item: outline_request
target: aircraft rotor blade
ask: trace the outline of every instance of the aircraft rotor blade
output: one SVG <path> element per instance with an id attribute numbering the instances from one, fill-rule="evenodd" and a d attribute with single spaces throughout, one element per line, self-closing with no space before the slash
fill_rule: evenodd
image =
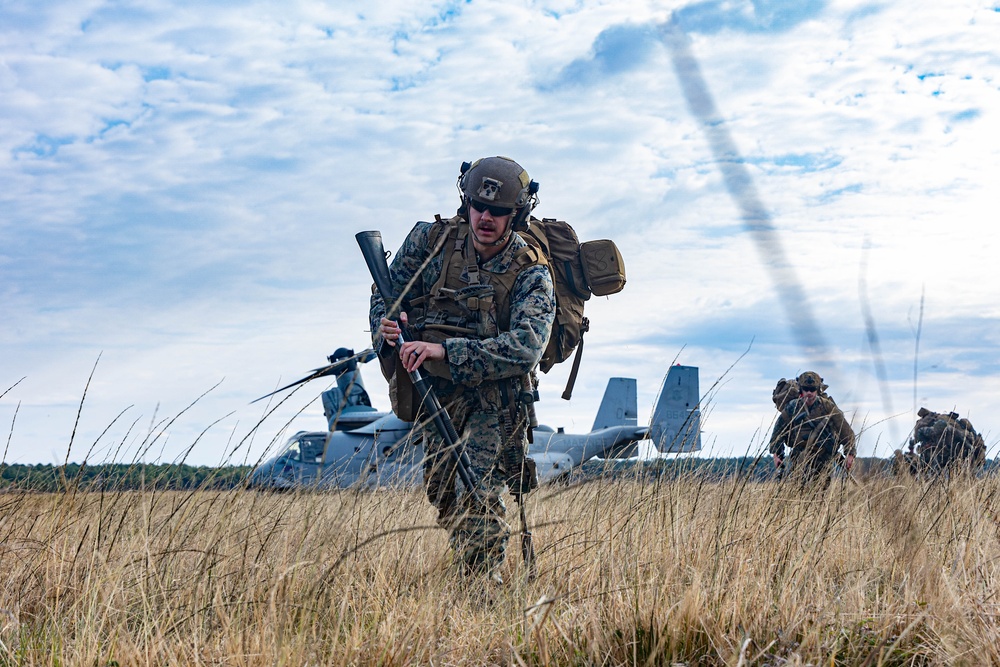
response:
<path id="1" fill-rule="evenodd" d="M 357 361 L 365 363 L 375 358 L 375 354 L 373 349 L 369 348 L 349 357 L 344 358 L 326 366 L 315 369 L 308 375 L 285 386 L 275 390 L 250 402 L 252 404 L 288 389 L 315 379 L 335 374 L 353 361 Z"/>
<path id="2" fill-rule="evenodd" d="M 689 109 L 702 126 L 714 158 L 722 174 L 725 187 L 739 210 L 745 226 L 756 246 L 761 260 L 769 273 L 787 317 L 795 340 L 801 349 L 817 361 L 836 366 L 829 347 L 815 318 L 805 289 L 785 251 L 770 213 L 761 199 L 749 170 L 732 137 L 714 100 L 691 48 L 691 40 L 678 23 L 676 17 L 672 17 L 660 27 L 661 35 L 669 51 Z"/>

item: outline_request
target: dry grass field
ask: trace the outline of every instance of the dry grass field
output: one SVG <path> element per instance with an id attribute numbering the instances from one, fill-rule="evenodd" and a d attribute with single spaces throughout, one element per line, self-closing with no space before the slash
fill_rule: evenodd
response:
<path id="1" fill-rule="evenodd" d="M 487 595 L 452 573 L 443 532 L 433 526 L 433 513 L 418 492 L 310 493 L 279 495 L 252 491 L 0 494 L 0 665 L 57 665 L 507 665 L 823 665 L 1000 664 L 1000 502 L 997 478 L 932 485 L 910 480 L 874 479 L 855 484 L 836 481 L 827 493 L 802 494 L 786 483 L 707 482 L 693 477 L 664 483 L 604 482 L 540 489 L 529 504 L 540 565 L 539 579 L 526 584 L 516 535 L 504 571 L 508 585 Z"/>

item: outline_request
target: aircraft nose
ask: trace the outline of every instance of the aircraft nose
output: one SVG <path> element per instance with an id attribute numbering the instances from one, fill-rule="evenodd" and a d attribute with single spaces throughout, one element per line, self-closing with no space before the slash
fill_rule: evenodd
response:
<path id="1" fill-rule="evenodd" d="M 251 486 L 266 486 L 268 483 L 273 472 L 273 463 L 269 462 L 260 465 L 251 473 L 249 481 Z"/>

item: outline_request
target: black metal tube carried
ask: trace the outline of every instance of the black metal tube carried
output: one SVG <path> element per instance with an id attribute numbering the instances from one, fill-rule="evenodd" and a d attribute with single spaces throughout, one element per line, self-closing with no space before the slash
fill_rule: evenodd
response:
<path id="1" fill-rule="evenodd" d="M 453 456 L 459 477 L 469 493 L 479 500 L 479 477 L 472 468 L 470 459 L 461 444 L 453 423 L 446 409 L 442 406 L 429 381 L 419 370 L 408 371 L 409 378 L 417 391 L 422 405 L 429 414 L 432 423 Z M 387 316 L 391 319 L 397 316 L 397 312 L 388 313 L 398 309 L 396 302 L 398 295 L 392 294 L 392 285 L 380 231 L 364 231 L 356 234 L 356 238 L 377 289 L 387 308 Z M 401 326 L 400 344 L 413 340 L 406 328 Z"/>

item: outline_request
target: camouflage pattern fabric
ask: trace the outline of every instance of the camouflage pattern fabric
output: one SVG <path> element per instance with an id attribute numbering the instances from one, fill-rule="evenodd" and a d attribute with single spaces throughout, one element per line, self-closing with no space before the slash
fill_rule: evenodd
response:
<path id="1" fill-rule="evenodd" d="M 893 451 L 893 459 L 891 460 L 890 469 L 891 473 L 896 476 L 908 475 L 914 477 L 918 475 L 921 469 L 922 465 L 917 454 L 912 451 L 903 452 L 902 450 L 898 449 Z"/>
<path id="2" fill-rule="evenodd" d="M 430 501 L 439 511 L 438 524 L 450 531 L 450 542 L 457 561 L 469 572 L 495 573 L 505 555 L 510 529 L 504 518 L 507 510 L 501 498 L 507 474 L 503 469 L 501 452 L 509 438 L 526 447 L 526 419 L 522 408 L 513 414 L 503 406 L 501 383 L 506 383 L 508 397 L 517 385 L 537 364 L 551 332 L 555 311 L 553 286 L 546 266 L 528 266 L 520 270 L 511 293 L 510 328 L 494 337 L 483 339 L 454 337 L 443 341 L 451 380 L 430 376 L 440 401 L 449 411 L 475 472 L 481 477 L 482 503 L 476 506 L 468 494 L 460 494 L 450 452 L 446 451 L 443 441 L 429 428 L 425 437 L 425 487 Z M 434 256 L 427 238 L 434 223 L 416 223 L 389 266 L 394 291 L 410 299 L 427 295 L 441 274 L 444 252 L 451 252 L 450 247 Z M 502 274 L 512 269 L 515 252 L 527 244 L 514 233 L 507 247 L 496 256 L 480 264 L 481 272 Z M 375 349 L 380 349 L 379 323 L 387 309 L 377 293 L 371 299 L 370 318 Z"/>
<path id="3" fill-rule="evenodd" d="M 912 445 L 916 445 L 916 453 L 919 458 L 922 471 L 932 475 L 939 474 L 950 469 L 976 473 L 985 464 L 985 444 L 982 438 L 972 427 L 971 423 L 965 419 L 960 419 L 956 413 L 943 414 L 932 412 L 922 408 L 920 412 L 921 416 L 915 424 Z"/>
<path id="4" fill-rule="evenodd" d="M 771 435 L 769 451 L 780 458 L 784 458 L 786 446 L 791 449 L 791 462 L 792 476 L 804 485 L 821 479 L 828 485 L 834 462 L 838 455 L 838 449 L 842 449 L 845 456 L 855 455 L 855 436 L 842 412 L 831 397 L 818 396 L 810 407 L 803 397 L 790 400 L 780 412 Z"/>

